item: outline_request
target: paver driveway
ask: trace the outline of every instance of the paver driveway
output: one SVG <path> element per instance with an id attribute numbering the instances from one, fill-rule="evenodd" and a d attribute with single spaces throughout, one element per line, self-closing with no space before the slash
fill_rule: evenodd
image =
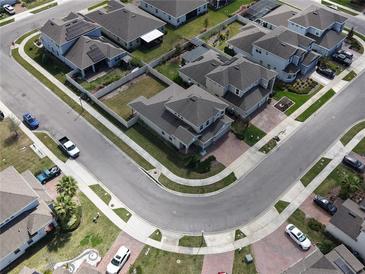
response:
<path id="1" fill-rule="evenodd" d="M 267 133 L 271 131 L 274 128 L 282 121 L 287 117 L 286 115 L 274 107 L 276 103 L 274 100 L 271 104 L 267 105 L 265 109 L 264 109 L 254 117 L 251 121 L 251 123 L 262 130 Z"/>
<path id="2" fill-rule="evenodd" d="M 205 255 L 204 258 L 202 270 L 201 274 L 215 274 L 219 272 L 224 272 L 231 273 L 232 271 L 234 256 L 234 251 L 220 254 Z"/>
<path id="3" fill-rule="evenodd" d="M 326 211 L 315 204 L 314 205 L 313 199 L 315 195 L 316 194 L 311 194 L 302 204 L 300 207 L 300 208 L 306 215 L 306 217 L 310 217 L 314 218 L 323 224 L 326 225 L 328 224 L 331 218 L 330 213 L 329 215 Z"/>

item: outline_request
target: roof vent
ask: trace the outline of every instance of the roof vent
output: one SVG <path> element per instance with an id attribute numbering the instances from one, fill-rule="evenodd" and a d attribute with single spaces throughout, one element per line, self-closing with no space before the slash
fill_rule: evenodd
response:
<path id="1" fill-rule="evenodd" d="M 189 97 L 190 101 L 195 102 L 196 102 L 196 98 L 195 97 L 191 97 L 190 99 Z"/>
<path id="2" fill-rule="evenodd" d="M 318 12 L 316 11 L 313 12 L 314 15 L 318 15 Z"/>
<path id="3" fill-rule="evenodd" d="M 283 43 L 283 42 L 279 43 L 281 44 L 281 46 L 285 47 L 287 45 Z"/>
<path id="4" fill-rule="evenodd" d="M 239 70 L 239 67 L 238 66 L 234 66 L 235 69 L 238 70 Z"/>
<path id="5" fill-rule="evenodd" d="M 349 215 L 353 217 L 354 218 L 358 217 L 354 214 L 355 213 L 350 212 L 349 211 Z"/>

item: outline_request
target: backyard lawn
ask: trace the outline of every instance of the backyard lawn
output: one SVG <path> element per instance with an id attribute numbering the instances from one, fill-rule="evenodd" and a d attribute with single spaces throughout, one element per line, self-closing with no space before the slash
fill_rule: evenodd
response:
<path id="1" fill-rule="evenodd" d="M 179 81 L 179 75 L 178 71 L 180 67 L 179 68 L 180 61 L 178 58 L 174 58 L 156 67 L 156 70 L 167 77 L 171 80 L 177 82 Z"/>
<path id="2" fill-rule="evenodd" d="M 218 10 L 219 12 L 224 14 L 227 16 L 229 16 L 238 11 L 242 5 L 246 5 L 251 3 L 255 1 L 251 0 L 234 0 L 233 2 L 225 7 Z"/>
<path id="3" fill-rule="evenodd" d="M 19 129 L 17 130 L 18 134 L 18 140 L 11 137 L 14 133 L 11 132 L 9 128 L 10 121 L 8 117 L 4 121 L 0 122 L 0 153 L 1 157 L 0 166 L 0 171 L 10 166 L 14 166 L 17 171 L 21 173 L 29 169 L 34 175 L 39 172 L 45 168 L 50 168 L 53 164 L 51 160 L 47 157 L 40 159 L 36 153 L 29 147 L 33 142 Z"/>
<path id="4" fill-rule="evenodd" d="M 246 246 L 239 250 L 239 249 L 235 251 L 234 258 L 232 274 L 255 274 L 257 273 L 256 268 L 254 262 L 250 264 L 246 264 L 244 261 L 244 256 L 248 254 L 252 254 L 251 248 L 250 246 Z"/>
<path id="5" fill-rule="evenodd" d="M 165 84 L 153 77 L 148 75 L 144 75 L 135 79 L 124 85 L 119 89 L 101 98 L 101 101 L 116 113 L 125 119 L 127 119 L 132 113 L 131 109 L 127 104 L 140 96 L 145 96 L 143 97 L 149 98 L 155 95 L 167 87 Z"/>
<path id="6" fill-rule="evenodd" d="M 227 45 L 227 40 L 228 40 L 240 32 L 240 29 L 244 26 L 239 22 L 234 22 L 230 24 L 223 30 L 207 39 L 206 39 L 210 45 L 219 49 L 223 51 L 224 49 Z M 217 37 L 219 35 L 222 37 Z"/>
<path id="7" fill-rule="evenodd" d="M 168 273 L 175 274 L 200 274 L 202 269 L 203 261 L 204 256 L 187 255 L 167 252 L 162 250 L 151 247 L 146 245 L 133 265 L 129 268 L 129 273 L 146 274 Z"/>
<path id="8" fill-rule="evenodd" d="M 23 266 L 37 269 L 39 271 L 43 272 L 52 267 L 55 263 L 73 258 L 78 255 L 87 248 L 94 248 L 98 250 L 101 256 L 104 256 L 116 238 L 120 231 L 110 220 L 101 213 L 97 223 L 92 222 L 93 218 L 99 210 L 95 206 L 88 198 L 81 193 L 77 194 L 82 207 L 82 218 L 80 226 L 75 231 L 68 233 L 60 233 L 56 232 L 51 234 L 43 239 L 28 250 L 25 256 L 22 256 L 18 266 L 9 273 L 19 273 Z"/>

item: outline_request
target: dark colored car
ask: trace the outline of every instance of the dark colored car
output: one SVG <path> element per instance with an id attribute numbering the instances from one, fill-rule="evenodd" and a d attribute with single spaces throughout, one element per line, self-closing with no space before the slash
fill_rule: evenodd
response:
<path id="1" fill-rule="evenodd" d="M 343 159 L 343 163 L 348 166 L 357 171 L 357 172 L 364 173 L 365 171 L 365 167 L 364 163 L 363 163 L 359 160 L 352 156 L 348 155 L 346 155 Z"/>
<path id="2" fill-rule="evenodd" d="M 352 64 L 352 60 L 345 55 L 346 54 L 340 54 L 336 53 L 332 55 L 332 58 L 337 62 L 346 66 L 350 66 Z"/>
<path id="3" fill-rule="evenodd" d="M 342 49 L 337 52 L 339 54 L 344 54 L 347 58 L 352 59 L 353 59 L 353 54 L 350 52 Z"/>
<path id="4" fill-rule="evenodd" d="M 0 110 L 0 121 L 3 121 L 5 117 L 4 113 Z"/>
<path id="5" fill-rule="evenodd" d="M 36 176 L 36 177 L 41 184 L 44 184 L 56 177 L 60 175 L 61 173 L 61 171 L 59 167 L 57 166 L 53 166 L 52 168 L 43 170 L 43 171 Z"/>
<path id="6" fill-rule="evenodd" d="M 334 215 L 337 211 L 337 207 L 326 198 L 318 195 L 316 195 L 313 200 L 315 204 L 316 204 L 320 207 L 328 212 L 329 214 Z"/>
<path id="7" fill-rule="evenodd" d="M 322 75 L 326 77 L 326 78 L 333 79 L 334 79 L 335 75 L 336 75 L 334 71 L 328 68 L 324 68 L 318 67 L 316 70 L 317 73 Z"/>
<path id="8" fill-rule="evenodd" d="M 38 128 L 39 124 L 39 121 L 29 113 L 25 113 L 23 116 L 23 121 L 30 129 L 34 129 Z"/>

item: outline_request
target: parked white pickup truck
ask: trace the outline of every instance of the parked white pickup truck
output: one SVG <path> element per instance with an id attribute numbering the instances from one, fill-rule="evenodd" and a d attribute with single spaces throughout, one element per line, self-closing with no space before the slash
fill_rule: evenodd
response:
<path id="1" fill-rule="evenodd" d="M 80 152 L 80 151 L 76 146 L 68 137 L 65 136 L 60 139 L 59 140 L 59 144 L 61 148 L 68 156 L 72 158 L 76 158 L 79 156 Z"/>

